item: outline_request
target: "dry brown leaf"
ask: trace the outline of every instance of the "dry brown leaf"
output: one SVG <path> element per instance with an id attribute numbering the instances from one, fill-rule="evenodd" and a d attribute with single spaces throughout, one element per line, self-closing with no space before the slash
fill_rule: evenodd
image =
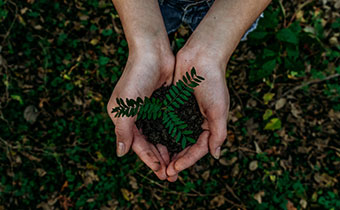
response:
<path id="1" fill-rule="evenodd" d="M 262 198 L 265 194 L 265 192 L 263 191 L 261 191 L 257 193 L 252 197 L 256 200 L 257 200 L 260 205 L 262 202 Z"/>
<path id="2" fill-rule="evenodd" d="M 30 105 L 26 107 L 24 111 L 24 119 L 28 122 L 32 124 L 35 122 L 39 114 L 39 113 L 36 107 L 32 105 Z"/>
<path id="3" fill-rule="evenodd" d="M 286 200 L 288 201 L 286 206 L 287 208 L 287 210 L 297 210 L 297 209 L 294 205 L 290 200 Z"/>
<path id="4" fill-rule="evenodd" d="M 287 101 L 285 98 L 281 98 L 276 102 L 275 106 L 275 109 L 278 110 L 282 108 L 283 108 Z"/>
<path id="5" fill-rule="evenodd" d="M 93 170 L 87 170 L 86 172 L 82 174 L 82 176 L 84 180 L 84 185 L 87 186 L 90 184 L 91 184 L 95 181 L 99 181 L 99 177 L 95 174 Z"/>
<path id="6" fill-rule="evenodd" d="M 334 5 L 334 6 L 336 9 L 340 9 L 340 0 L 336 0 L 336 1 Z"/>
<path id="7" fill-rule="evenodd" d="M 239 164 L 237 163 L 233 168 L 231 174 L 232 177 L 236 177 L 238 175 L 239 171 Z"/>
<path id="8" fill-rule="evenodd" d="M 207 181 L 210 175 L 210 170 L 206 170 L 202 175 L 202 178 L 206 181 Z"/>
<path id="9" fill-rule="evenodd" d="M 258 161 L 256 160 L 254 160 L 250 162 L 249 166 L 249 170 L 254 171 L 258 168 Z"/>
<path id="10" fill-rule="evenodd" d="M 36 171 L 37 171 L 39 176 L 42 177 L 45 175 L 46 175 L 47 172 L 43 169 L 41 168 L 37 168 Z"/>
<path id="11" fill-rule="evenodd" d="M 43 202 L 39 204 L 35 207 L 38 209 L 41 208 L 44 210 L 51 210 L 52 209 L 47 203 Z M 3 210 L 1 208 L 0 206 L 0 210 Z"/>
<path id="12" fill-rule="evenodd" d="M 308 204 L 306 200 L 305 199 L 301 199 L 300 202 L 301 207 L 304 209 L 306 209 Z"/>
<path id="13" fill-rule="evenodd" d="M 257 142 L 255 140 L 254 143 L 256 151 L 257 154 L 262 153 L 262 151 Z"/>
<path id="14" fill-rule="evenodd" d="M 130 181 L 129 182 L 129 183 L 132 188 L 133 189 L 137 190 L 138 188 L 138 186 L 136 178 L 132 176 L 129 176 Z"/>
<path id="15" fill-rule="evenodd" d="M 223 195 L 219 195 L 215 197 L 210 201 L 210 205 L 216 207 L 221 207 L 225 202 L 225 197 Z"/>
<path id="16" fill-rule="evenodd" d="M 294 117 L 299 118 L 301 117 L 299 115 L 303 112 L 297 108 L 292 102 L 291 104 L 291 113 L 292 113 Z"/>
<path id="17" fill-rule="evenodd" d="M 234 164 L 238 159 L 237 157 L 235 157 L 231 158 L 230 160 L 228 160 L 225 158 L 220 158 L 219 161 L 222 165 L 226 166 L 230 166 Z"/>

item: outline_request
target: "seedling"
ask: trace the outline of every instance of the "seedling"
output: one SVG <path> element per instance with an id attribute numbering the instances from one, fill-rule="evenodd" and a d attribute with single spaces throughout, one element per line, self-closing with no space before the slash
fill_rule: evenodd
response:
<path id="1" fill-rule="evenodd" d="M 183 78 L 170 87 L 169 92 L 165 96 L 164 100 L 157 99 L 152 97 L 151 98 L 145 97 L 144 100 L 139 97 L 135 100 L 126 98 L 125 101 L 121 98 L 116 99 L 118 106 L 112 109 L 112 113 L 115 113 L 115 117 L 133 117 L 137 115 L 137 120 L 140 119 L 157 120 L 155 119 L 161 118 L 163 123 L 167 129 L 172 138 L 175 138 L 176 143 L 180 141 L 183 149 L 186 147 L 187 141 L 191 143 L 196 143 L 195 139 L 188 136 L 194 132 L 188 129 L 188 126 L 186 122 L 180 119 L 180 118 L 175 112 L 175 110 L 180 108 L 189 98 L 194 92 L 193 88 L 197 87 L 205 79 L 202 77 L 197 75 L 195 68 L 192 68 L 191 72 L 186 72 Z"/>

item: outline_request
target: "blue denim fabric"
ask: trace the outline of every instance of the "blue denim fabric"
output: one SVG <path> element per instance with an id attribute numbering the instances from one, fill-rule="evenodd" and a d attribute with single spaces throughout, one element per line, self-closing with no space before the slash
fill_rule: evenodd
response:
<path id="1" fill-rule="evenodd" d="M 214 2 L 214 0 L 159 0 L 159 4 L 164 21 L 166 29 L 169 34 L 176 31 L 183 22 L 188 25 L 192 31 L 194 31 L 206 14 Z M 252 25 L 244 35 L 241 40 L 246 40 L 247 35 L 252 31 L 256 29 L 259 19 L 264 16 L 262 14 Z"/>

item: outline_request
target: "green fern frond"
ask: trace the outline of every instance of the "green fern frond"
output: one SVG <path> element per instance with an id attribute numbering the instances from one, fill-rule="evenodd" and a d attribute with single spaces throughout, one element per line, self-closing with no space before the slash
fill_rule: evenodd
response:
<path id="1" fill-rule="evenodd" d="M 168 128 L 168 132 L 174 139 L 176 136 L 176 142 L 177 142 L 181 141 L 183 149 L 185 148 L 186 144 L 186 140 L 189 139 L 193 139 L 187 136 L 193 133 L 193 131 L 189 130 L 185 130 L 188 126 L 185 122 L 181 120 L 177 114 L 173 112 L 164 112 L 162 121 L 165 126 L 165 128 Z"/>
<path id="2" fill-rule="evenodd" d="M 193 88 L 197 87 L 204 79 L 203 77 L 197 75 L 195 68 L 193 68 L 190 72 L 186 72 L 183 76 L 181 81 L 180 79 L 176 84 L 171 86 L 169 92 L 165 96 L 165 98 L 162 102 L 158 99 L 145 97 L 144 100 L 139 97 L 136 100 L 132 99 L 126 99 L 125 101 L 121 98 L 117 98 L 116 101 L 118 106 L 112 109 L 112 113 L 115 113 L 115 117 L 132 117 L 137 115 L 137 119 L 142 119 L 155 120 L 158 118 L 162 118 L 162 122 L 168 130 L 169 135 L 176 139 L 176 143 L 180 141 L 183 148 L 184 149 L 186 145 L 187 141 L 195 144 L 195 140 L 188 136 L 194 133 L 190 130 L 186 130 L 188 126 L 185 122 L 180 119 L 175 113 L 175 109 L 181 108 L 179 107 L 184 104 L 194 92 Z"/>
<path id="3" fill-rule="evenodd" d="M 188 72 L 183 76 L 182 80 L 179 80 L 175 85 L 171 86 L 171 87 L 168 94 L 166 94 L 166 100 L 163 101 L 163 103 L 166 107 L 165 109 L 168 111 L 172 111 L 173 107 L 178 108 L 180 108 L 180 105 L 183 105 L 185 100 L 186 102 L 188 99 L 194 91 L 193 92 L 193 88 L 198 86 L 204 79 L 203 77 L 197 76 L 196 71 L 194 68 L 191 71 L 191 77 Z"/>
<path id="4" fill-rule="evenodd" d="M 159 99 L 152 98 L 151 101 L 149 98 L 145 97 L 144 103 L 140 108 L 138 114 L 137 119 L 146 119 L 146 118 L 150 120 L 151 119 L 155 120 L 161 116 L 161 112 L 162 104 Z"/>

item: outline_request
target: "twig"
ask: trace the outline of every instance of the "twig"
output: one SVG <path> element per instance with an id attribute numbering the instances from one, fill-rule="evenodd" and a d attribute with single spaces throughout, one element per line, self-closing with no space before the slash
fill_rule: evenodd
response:
<path id="1" fill-rule="evenodd" d="M 284 23 L 283 24 L 285 28 L 286 26 L 286 14 L 285 9 L 282 3 L 282 0 L 279 0 L 279 5 L 282 12 L 283 18 Z"/>
<path id="2" fill-rule="evenodd" d="M 336 150 L 338 152 L 340 152 L 340 148 L 339 148 L 332 146 L 327 146 L 328 148 Z"/>
<path id="3" fill-rule="evenodd" d="M 8 85 L 9 81 L 8 76 L 9 76 L 8 71 L 8 67 L 7 62 L 1 55 L 0 53 L 0 70 L 1 68 L 1 67 L 5 69 L 6 77 L 6 81 L 4 81 L 8 84 L 5 84 L 5 91 L 4 95 L 5 99 L 4 97 L 5 104 L 3 105 L 1 105 L 1 100 L 0 103 L 0 109 L 1 109 L 5 108 L 8 104 L 9 93 L 8 89 L 9 83 Z M 2 115 L 1 116 L 2 118 Z"/>
<path id="4" fill-rule="evenodd" d="M 239 197 L 235 194 L 232 188 L 226 183 L 225 185 L 227 190 L 233 195 L 233 197 L 239 201 L 241 201 Z"/>
<path id="5" fill-rule="evenodd" d="M 15 12 L 14 19 L 11 24 L 5 35 L 3 40 L 1 44 L 2 45 L 3 45 L 10 33 L 12 29 L 17 18 L 18 9 L 16 4 L 14 2 L 10 1 L 7 2 L 9 2 L 15 6 Z"/>
<path id="6" fill-rule="evenodd" d="M 14 166 L 13 161 L 13 159 L 10 152 L 11 146 L 8 142 L 0 137 L 0 141 L 5 145 L 6 155 L 10 163 L 10 167 L 11 167 L 10 171 L 11 175 L 15 176 L 14 175 L 14 169 L 13 164 Z"/>
<path id="7" fill-rule="evenodd" d="M 338 74 L 334 74 L 322 79 L 318 79 L 312 80 L 298 86 L 297 86 L 294 88 L 287 91 L 283 94 L 282 93 L 282 97 L 289 95 L 287 94 L 292 94 L 296 91 L 302 88 L 311 84 L 314 84 L 326 81 L 331 79 L 336 78 L 340 76 L 340 74 L 336 73 Z"/>
<path id="8" fill-rule="evenodd" d="M 241 107 L 241 111 L 243 116 L 245 116 L 244 107 L 243 103 L 239 95 L 235 90 L 233 87 L 234 86 L 230 86 L 231 89 L 238 99 L 240 103 Z"/>

